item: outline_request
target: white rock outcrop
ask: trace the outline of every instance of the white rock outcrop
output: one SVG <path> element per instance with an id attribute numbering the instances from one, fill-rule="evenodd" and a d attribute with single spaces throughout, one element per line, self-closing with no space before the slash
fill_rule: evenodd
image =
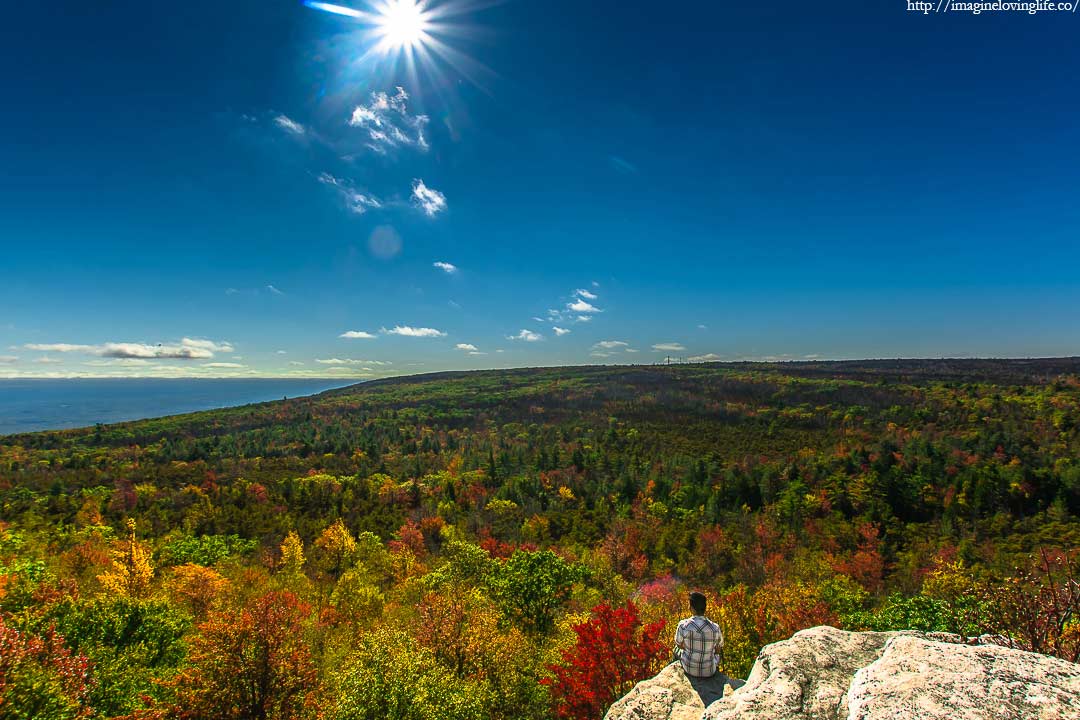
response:
<path id="1" fill-rule="evenodd" d="M 704 705 L 687 678 L 678 663 L 672 663 L 652 679 L 640 682 L 625 696 L 614 704 L 604 718 L 617 718 L 621 720 L 700 720 L 705 709 Z"/>
<path id="2" fill-rule="evenodd" d="M 764 647 L 744 687 L 727 693 L 706 709 L 680 668 L 673 664 L 655 678 L 642 682 L 607 712 L 606 720 L 973 720 L 1080 720 L 1080 665 L 1050 657 L 950 635 L 911 632 L 873 633 L 846 632 L 825 626 L 797 632 L 791 639 Z"/>

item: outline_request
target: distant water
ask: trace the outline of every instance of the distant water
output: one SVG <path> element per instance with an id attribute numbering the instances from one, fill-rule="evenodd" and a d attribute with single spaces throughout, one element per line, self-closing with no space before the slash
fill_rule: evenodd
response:
<path id="1" fill-rule="evenodd" d="M 277 379 L 125 379 L 0 379 L 0 435 L 22 432 L 71 428 L 149 418 L 309 395 L 351 384 L 356 381 Z"/>

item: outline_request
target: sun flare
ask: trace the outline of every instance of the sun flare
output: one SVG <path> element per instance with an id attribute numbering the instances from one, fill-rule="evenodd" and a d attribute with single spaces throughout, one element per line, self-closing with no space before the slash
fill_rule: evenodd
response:
<path id="1" fill-rule="evenodd" d="M 379 45 L 386 51 L 411 49 L 424 44 L 428 38 L 427 31 L 430 26 L 427 14 L 421 4 L 413 0 L 388 0 L 379 8 L 376 22 L 376 32 L 379 37 Z"/>

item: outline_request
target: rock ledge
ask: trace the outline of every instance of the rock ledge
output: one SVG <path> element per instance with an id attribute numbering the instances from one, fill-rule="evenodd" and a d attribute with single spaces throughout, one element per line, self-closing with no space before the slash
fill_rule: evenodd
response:
<path id="1" fill-rule="evenodd" d="M 743 688 L 726 687 L 724 697 L 705 707 L 677 663 L 668 666 L 656 677 L 639 683 L 607 712 L 605 720 L 888 720 L 908 718 L 923 720 L 1080 720 L 1080 665 L 1059 659 L 996 645 L 990 639 L 969 639 L 947 634 L 909 632 L 875 633 L 848 632 L 822 626 L 798 632 L 791 639 L 763 647 Z"/>

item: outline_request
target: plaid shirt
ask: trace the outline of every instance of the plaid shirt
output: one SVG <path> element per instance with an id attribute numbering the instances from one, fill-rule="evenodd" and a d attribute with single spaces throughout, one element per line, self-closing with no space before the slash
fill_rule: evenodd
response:
<path id="1" fill-rule="evenodd" d="M 674 640 L 682 649 L 679 655 L 680 662 L 687 675 L 698 677 L 710 677 L 716 673 L 719 661 L 716 650 L 723 645 L 723 635 L 718 625 L 703 616 L 697 615 L 679 622 Z"/>

